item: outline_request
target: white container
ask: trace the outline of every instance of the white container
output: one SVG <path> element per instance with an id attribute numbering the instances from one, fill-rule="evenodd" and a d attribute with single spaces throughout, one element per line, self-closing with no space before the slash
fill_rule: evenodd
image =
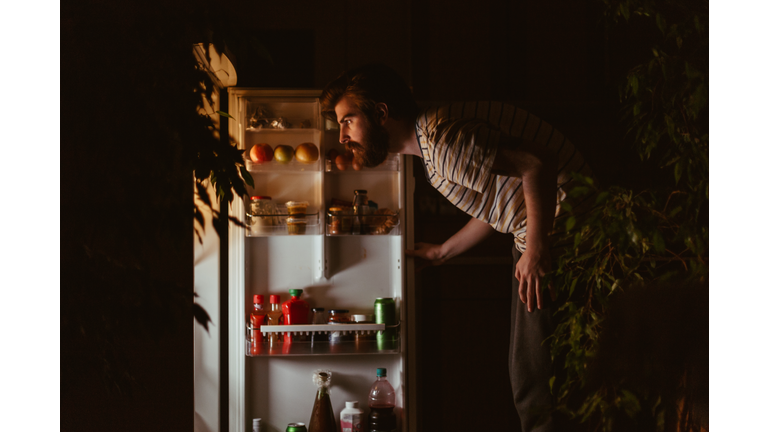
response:
<path id="1" fill-rule="evenodd" d="M 358 432 L 362 430 L 363 420 L 363 410 L 358 407 L 358 401 L 347 401 L 345 409 L 342 410 L 340 414 L 340 424 L 341 432 Z"/>

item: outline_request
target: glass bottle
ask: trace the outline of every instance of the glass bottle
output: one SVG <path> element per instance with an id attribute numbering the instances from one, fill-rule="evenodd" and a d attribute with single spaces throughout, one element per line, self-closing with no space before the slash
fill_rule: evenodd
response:
<path id="1" fill-rule="evenodd" d="M 396 419 L 394 411 L 395 405 L 395 392 L 392 386 L 387 379 L 387 373 L 386 368 L 377 368 L 377 379 L 373 384 L 370 391 L 368 400 L 370 411 L 368 418 L 368 432 L 392 432 L 396 430 Z"/>
<path id="2" fill-rule="evenodd" d="M 308 432 L 336 432 L 336 425 L 334 413 L 332 406 L 329 392 L 331 383 L 331 371 L 325 370 L 319 370 L 314 372 L 313 377 L 313 381 L 318 388 L 314 403 L 309 425 Z"/>
<path id="3" fill-rule="evenodd" d="M 354 190 L 353 207 L 354 216 L 353 223 L 353 234 L 368 234 L 368 221 L 367 216 L 370 212 L 369 202 L 368 201 L 367 190 L 358 189 L 360 190 Z"/>
<path id="4" fill-rule="evenodd" d="M 268 316 L 268 325 L 280 325 L 282 316 L 280 301 L 280 295 L 270 295 L 270 309 L 267 314 Z M 269 341 L 270 347 L 274 347 L 280 339 L 280 333 L 271 332 L 269 335 Z"/>
<path id="5" fill-rule="evenodd" d="M 252 355 L 260 354 L 263 336 L 260 330 L 261 326 L 264 322 L 267 316 L 267 312 L 264 308 L 263 303 L 264 299 L 264 295 L 254 295 L 254 308 L 250 315 L 250 322 L 252 330 L 251 341 L 251 347 Z"/>

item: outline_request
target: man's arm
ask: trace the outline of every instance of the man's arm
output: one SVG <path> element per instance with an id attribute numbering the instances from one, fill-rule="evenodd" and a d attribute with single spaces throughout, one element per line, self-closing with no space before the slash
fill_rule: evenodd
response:
<path id="1" fill-rule="evenodd" d="M 555 215 L 557 179 L 557 160 L 556 156 L 537 148 L 525 140 L 503 136 L 499 143 L 499 148 L 490 172 L 494 174 L 521 178 L 526 208 L 527 223 L 526 236 L 526 251 L 516 265 L 515 276 L 519 282 L 519 295 L 523 303 L 527 304 L 530 313 L 536 304 L 540 310 L 543 305 L 541 279 L 551 267 L 551 260 L 549 250 L 548 234 L 552 229 Z M 554 300 L 554 289 L 550 286 L 550 295 Z"/>
<path id="2" fill-rule="evenodd" d="M 473 217 L 466 225 L 442 244 L 416 243 L 414 250 L 405 250 L 406 255 L 423 259 L 427 261 L 432 265 L 439 265 L 452 258 L 470 249 L 491 235 L 495 231 L 490 225 Z"/>

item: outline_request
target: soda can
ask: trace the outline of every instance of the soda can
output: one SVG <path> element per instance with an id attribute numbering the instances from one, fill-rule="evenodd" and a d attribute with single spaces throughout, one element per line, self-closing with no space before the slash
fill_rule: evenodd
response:
<path id="1" fill-rule="evenodd" d="M 304 423 L 298 422 L 296 423 L 289 423 L 287 427 L 286 432 L 307 432 L 307 429 Z"/>
<path id="2" fill-rule="evenodd" d="M 397 325 L 395 309 L 395 301 L 391 298 L 376 298 L 374 305 L 375 324 L 384 324 L 388 326 L 392 326 Z M 377 340 L 388 342 L 396 340 L 396 328 L 389 328 L 383 331 L 379 331 L 377 335 Z"/>

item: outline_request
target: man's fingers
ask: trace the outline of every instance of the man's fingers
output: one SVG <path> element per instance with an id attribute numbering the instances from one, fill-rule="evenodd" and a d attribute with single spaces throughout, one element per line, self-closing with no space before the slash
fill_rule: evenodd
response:
<path id="1" fill-rule="evenodd" d="M 527 297 L 529 301 L 526 303 L 528 307 L 528 312 L 532 312 L 535 307 L 534 302 L 535 288 L 532 280 L 529 279 L 527 285 Z"/>
<path id="2" fill-rule="evenodd" d="M 526 294 L 525 296 L 526 284 L 525 279 L 519 279 L 519 293 L 520 299 L 525 305 L 526 301 Z"/>
<path id="3" fill-rule="evenodd" d="M 542 310 L 543 306 L 542 293 L 542 289 L 541 282 L 539 278 L 536 278 L 535 289 L 536 292 L 538 309 Z"/>

